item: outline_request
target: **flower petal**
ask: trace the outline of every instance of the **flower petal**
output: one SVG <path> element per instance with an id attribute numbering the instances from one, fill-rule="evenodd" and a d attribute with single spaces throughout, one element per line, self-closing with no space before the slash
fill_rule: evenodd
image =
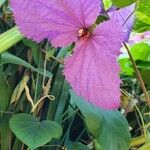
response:
<path id="1" fill-rule="evenodd" d="M 110 12 L 110 17 L 114 17 L 116 20 L 118 22 L 125 27 L 123 28 L 125 29 L 123 29 L 125 33 L 125 36 L 124 41 L 128 41 L 129 39 L 129 38 L 132 28 L 134 21 L 135 16 L 134 13 L 135 8 L 135 4 L 128 6 L 124 8 L 121 8 L 121 9 Z"/>
<path id="2" fill-rule="evenodd" d="M 39 42 L 46 38 L 53 41 L 54 40 L 54 44 L 56 46 L 65 46 L 77 40 L 77 34 L 78 30 L 84 26 L 85 24 L 87 25 L 91 24 L 96 20 L 96 16 L 98 15 L 100 5 L 99 4 L 99 0 L 75 0 L 77 1 L 71 0 L 31 0 L 33 1 L 27 0 L 11 0 L 11 7 L 12 7 L 16 23 L 24 35 L 38 42 Z M 56 41 L 53 39 L 57 37 Z"/>
<path id="3" fill-rule="evenodd" d="M 121 31 L 122 29 L 113 21 L 108 21 L 97 27 L 97 28 L 90 39 L 83 40 L 78 43 L 75 48 L 72 56 L 66 59 L 65 64 L 64 74 L 66 78 L 73 88 L 78 95 L 83 97 L 88 101 L 100 107 L 107 109 L 115 109 L 119 107 L 120 101 L 120 84 L 119 73 L 120 69 L 118 64 L 116 60 L 119 53 L 119 49 L 121 48 L 121 43 L 123 39 L 123 35 Z"/>
<path id="4" fill-rule="evenodd" d="M 100 4 L 102 3 L 102 0 L 64 0 L 64 4 L 68 7 L 66 8 L 71 10 L 69 11 L 73 11 L 75 16 L 78 18 L 78 23 L 79 21 L 81 25 L 83 26 L 81 27 L 87 27 L 94 23 L 95 22 L 98 15 L 101 10 Z"/>

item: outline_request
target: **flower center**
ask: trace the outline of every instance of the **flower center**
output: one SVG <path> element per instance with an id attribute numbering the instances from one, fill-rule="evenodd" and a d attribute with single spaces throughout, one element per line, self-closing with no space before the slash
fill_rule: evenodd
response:
<path id="1" fill-rule="evenodd" d="M 79 38 L 84 38 L 82 37 L 86 38 L 90 36 L 90 31 L 86 28 L 82 28 L 78 30 L 78 34 Z"/>

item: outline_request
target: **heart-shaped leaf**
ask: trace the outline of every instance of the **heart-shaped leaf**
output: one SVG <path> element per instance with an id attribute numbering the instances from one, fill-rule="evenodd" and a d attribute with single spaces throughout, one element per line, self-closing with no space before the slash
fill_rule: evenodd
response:
<path id="1" fill-rule="evenodd" d="M 129 148 L 131 138 L 130 135 L 128 127 L 128 124 L 126 120 L 119 111 L 108 110 L 104 110 L 94 106 L 88 103 L 80 97 L 78 96 L 71 90 L 71 92 L 70 90 L 72 100 L 79 108 L 82 114 L 85 118 L 85 121 L 87 126 L 89 130 L 97 140 L 99 144 L 103 150 L 128 150 Z"/>
<path id="2" fill-rule="evenodd" d="M 19 114 L 17 114 L 13 116 L 10 120 L 10 126 L 11 130 L 12 130 L 18 139 L 19 139 L 33 150 L 40 146 L 41 146 L 47 143 L 53 138 L 58 138 L 60 137 L 62 133 L 62 129 L 60 125 L 58 123 L 51 121 L 47 120 L 40 122 L 39 122 L 37 118 L 36 118 L 31 115 L 23 113 Z"/>

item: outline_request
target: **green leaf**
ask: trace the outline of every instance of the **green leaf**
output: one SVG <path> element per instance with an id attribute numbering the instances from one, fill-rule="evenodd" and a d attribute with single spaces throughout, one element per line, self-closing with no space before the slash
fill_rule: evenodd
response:
<path id="1" fill-rule="evenodd" d="M 139 4 L 136 10 L 135 15 L 136 13 L 136 18 L 135 22 L 134 29 L 136 32 L 142 32 L 150 30 L 150 8 L 149 10 L 150 6 L 150 1 L 148 0 L 140 0 L 139 3 Z"/>
<path id="2" fill-rule="evenodd" d="M 134 3 L 135 3 L 136 0 L 112 0 L 112 4 L 120 8 L 123 7 L 125 7 L 130 5 Z"/>
<path id="3" fill-rule="evenodd" d="M 21 114 L 17 114 L 13 116 L 10 120 L 10 127 L 12 131 L 13 131 L 17 138 L 19 138 L 19 139 L 33 150 L 49 142 L 53 138 L 58 138 L 60 137 L 62 133 L 62 129 L 60 125 L 58 123 L 51 121 L 47 120 L 40 122 L 34 117 L 28 114 L 22 113 Z"/>
<path id="4" fill-rule="evenodd" d="M 148 44 L 144 43 L 138 43 L 134 45 L 133 45 L 130 50 L 131 53 L 139 68 L 144 69 L 148 69 L 149 65 L 150 64 L 146 62 L 150 62 L 150 46 Z M 124 57 L 119 59 L 119 64 L 123 73 L 127 75 L 128 75 L 132 76 L 134 72 L 134 70 L 132 66 L 132 64 L 128 57 Z"/>
<path id="5" fill-rule="evenodd" d="M 0 0 L 0 7 L 4 4 L 6 0 Z"/>
<path id="6" fill-rule="evenodd" d="M 106 16 L 100 15 L 97 17 L 96 24 L 98 25 L 104 21 L 107 21 L 108 19 Z"/>
<path id="7" fill-rule="evenodd" d="M 102 148 L 104 150 L 128 150 L 129 148 L 131 138 L 130 135 L 128 127 L 128 124 L 126 120 L 119 111 L 110 111 L 101 109 L 92 105 L 88 103 L 80 97 L 78 96 L 71 90 L 70 92 L 72 100 L 79 108 L 82 114 L 85 118 L 85 121 L 87 126 L 89 130 L 97 140 Z"/>
<path id="8" fill-rule="evenodd" d="M 136 11 L 136 17 L 141 21 L 145 23 L 150 25 L 150 8 L 149 10 L 150 6 L 150 1 L 148 0 L 140 0 L 138 7 Z"/>
<path id="9" fill-rule="evenodd" d="M 110 8 L 112 4 L 112 1 L 110 0 L 103 0 L 104 6 L 104 7 L 106 10 Z"/>
<path id="10" fill-rule="evenodd" d="M 139 69 L 140 67 L 140 73 L 141 71 L 142 78 L 146 84 L 150 84 L 149 76 L 150 72 L 149 68 L 150 70 L 149 64 L 150 66 L 150 46 L 148 44 L 144 43 L 140 43 L 133 45 L 131 48 L 131 53 L 134 59 L 135 60 L 138 67 Z"/>
<path id="11" fill-rule="evenodd" d="M 35 68 L 31 65 L 22 59 L 10 53 L 6 52 L 2 54 L 1 53 L 0 65 L 9 64 L 9 63 L 17 65 L 21 65 L 32 70 L 33 71 L 34 71 L 42 75 L 44 75 L 44 69 L 40 68 Z M 47 70 L 45 76 L 50 77 L 52 77 L 52 73 L 48 71 Z"/>
<path id="12" fill-rule="evenodd" d="M 135 32 L 139 32 L 139 33 L 143 32 L 148 31 L 150 30 L 150 24 L 146 23 L 142 21 L 137 18 L 136 17 L 134 27 L 133 28 Z"/>
<path id="13" fill-rule="evenodd" d="M 1 144 L 1 149 L 7 150 L 10 149 L 10 145 L 8 143 L 10 142 L 10 138 L 11 132 L 9 128 L 9 123 L 7 122 L 3 122 L 2 119 L 3 121 L 2 117 L 7 114 L 4 113 L 6 112 L 9 105 L 10 101 L 14 86 L 13 81 L 9 82 L 6 79 L 6 77 L 3 71 L 3 67 L 1 66 L 0 66 L 0 112 L 1 110 L 0 122 L 2 123 L 0 127 L 1 141 L 0 140 Z"/>
<path id="14" fill-rule="evenodd" d="M 150 46 L 148 44 L 144 43 L 140 43 L 133 45 L 131 48 L 131 53 L 134 59 L 135 60 L 150 61 Z"/>
<path id="15" fill-rule="evenodd" d="M 143 61 L 139 60 L 137 61 L 136 62 L 136 63 L 138 67 L 138 68 L 148 70 L 150 70 L 150 61 Z"/>
<path id="16" fill-rule="evenodd" d="M 142 79 L 144 80 L 145 84 L 150 85 L 149 75 L 150 73 L 150 61 L 143 61 L 140 60 L 136 61 L 136 63 L 138 67 L 139 69 L 140 67 L 141 76 L 142 74 Z"/>
<path id="17" fill-rule="evenodd" d="M 0 35 L 0 54 L 7 50 L 18 42 L 22 40 L 23 38 L 23 37 L 17 27 L 13 27 L 13 28 L 7 31 Z"/>
<path id="18" fill-rule="evenodd" d="M 131 75 L 133 75 L 134 71 L 135 70 L 131 67 L 132 65 L 131 60 L 130 62 L 129 58 L 123 58 L 119 59 L 119 64 L 121 68 L 122 73 L 123 73 L 130 76 Z"/>
<path id="19" fill-rule="evenodd" d="M 70 150 L 90 150 L 87 146 L 79 142 L 74 144 L 73 144 Z"/>

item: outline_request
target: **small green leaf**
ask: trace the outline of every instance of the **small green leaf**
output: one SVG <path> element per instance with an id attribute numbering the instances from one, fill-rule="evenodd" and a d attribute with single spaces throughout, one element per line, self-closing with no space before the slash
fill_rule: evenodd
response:
<path id="1" fill-rule="evenodd" d="M 11 129 L 14 133 L 18 139 L 19 139 L 33 150 L 49 142 L 53 138 L 58 138 L 60 137 L 62 133 L 62 129 L 60 125 L 58 123 L 51 121 L 47 120 L 40 122 L 34 117 L 28 114 L 22 113 L 21 114 L 17 114 L 13 116 L 10 120 L 10 127 Z"/>
<path id="2" fill-rule="evenodd" d="M 123 7 L 125 7 L 130 5 L 134 3 L 135 3 L 136 0 L 112 0 L 112 4 L 120 8 Z"/>
<path id="3" fill-rule="evenodd" d="M 138 43 L 134 45 L 131 47 L 131 53 L 134 59 L 135 60 L 150 61 L 150 46 L 148 44 L 144 43 Z"/>
<path id="4" fill-rule="evenodd" d="M 112 4 L 112 1 L 110 0 L 103 0 L 104 6 L 104 7 L 106 10 L 110 8 Z"/>
<path id="5" fill-rule="evenodd" d="M 130 60 L 128 59 L 130 58 L 123 58 L 119 59 L 119 64 L 121 68 L 122 73 L 123 73 L 130 76 L 131 75 L 133 75 L 134 71 L 133 67 L 132 69 L 132 64 Z"/>
<path id="6" fill-rule="evenodd" d="M 89 130 L 97 140 L 103 150 L 128 150 L 129 148 L 131 138 L 130 135 L 127 122 L 123 115 L 118 111 L 113 110 L 107 111 L 109 110 L 104 110 L 94 106 L 89 103 L 88 103 L 80 97 L 78 96 L 71 90 L 70 92 L 72 100 L 79 108 L 82 114 L 85 117 L 85 121 L 87 126 Z"/>

